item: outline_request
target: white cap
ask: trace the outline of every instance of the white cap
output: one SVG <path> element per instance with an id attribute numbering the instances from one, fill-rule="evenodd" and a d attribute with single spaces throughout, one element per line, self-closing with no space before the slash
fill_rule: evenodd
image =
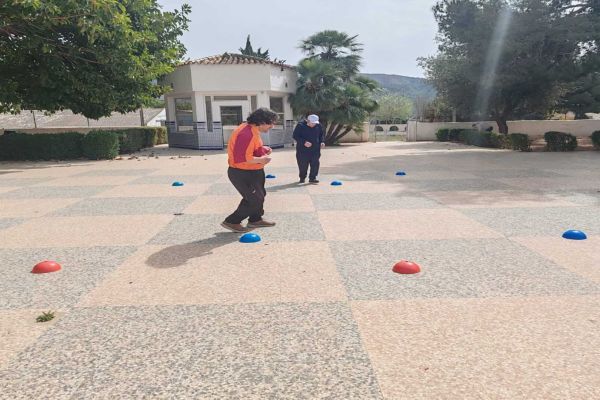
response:
<path id="1" fill-rule="evenodd" d="M 311 123 L 318 124 L 319 124 L 319 117 L 317 115 L 313 114 L 312 114 L 307 117 L 307 121 Z"/>

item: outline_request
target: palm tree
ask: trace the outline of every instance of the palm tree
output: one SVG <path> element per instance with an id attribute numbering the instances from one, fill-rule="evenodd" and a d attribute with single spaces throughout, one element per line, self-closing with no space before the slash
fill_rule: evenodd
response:
<path id="1" fill-rule="evenodd" d="M 243 55 L 251 56 L 267 60 L 267 61 L 270 60 L 269 52 L 268 48 L 266 51 L 262 52 L 260 47 L 257 51 L 254 51 L 250 41 L 250 34 L 249 36 L 248 34 L 246 43 L 245 48 L 239 48 L 240 53 Z"/>
<path id="2" fill-rule="evenodd" d="M 364 121 L 368 119 L 369 114 L 377 109 L 377 104 L 372 95 L 378 86 L 376 82 L 365 77 L 358 75 L 361 57 L 362 45 L 356 42 L 356 36 L 350 36 L 342 32 L 332 31 L 322 31 L 301 42 L 300 48 L 307 54 L 306 58 L 300 61 L 297 70 L 299 75 L 296 94 L 291 97 L 291 105 L 297 115 L 318 114 L 323 128 L 326 134 L 325 141 L 328 145 L 333 144 L 352 130 L 360 130 Z"/>
<path id="3" fill-rule="evenodd" d="M 302 41 L 299 47 L 310 58 L 318 58 L 332 63 L 343 71 L 343 78 L 348 79 L 352 76 L 358 74 L 360 65 L 362 58 L 360 54 L 362 51 L 362 45 L 356 41 L 358 35 L 350 36 L 347 33 L 330 30 L 326 30 L 317 33 Z"/>

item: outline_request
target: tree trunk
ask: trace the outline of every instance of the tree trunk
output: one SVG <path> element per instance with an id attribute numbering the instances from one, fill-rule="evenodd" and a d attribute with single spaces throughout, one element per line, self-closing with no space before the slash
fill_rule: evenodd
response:
<path id="1" fill-rule="evenodd" d="M 502 116 L 498 116 L 497 118 L 496 116 L 495 122 L 497 123 L 499 130 L 500 133 L 506 135 L 508 134 L 508 126 L 507 122 L 506 117 Z"/>
<path id="2" fill-rule="evenodd" d="M 352 127 L 345 127 L 345 126 L 341 124 L 337 124 L 335 128 L 331 134 L 326 137 L 325 141 L 326 145 L 334 145 L 337 140 L 338 140 L 352 130 Z M 339 133 L 343 130 L 345 130 L 341 133 Z"/>
<path id="3" fill-rule="evenodd" d="M 141 125 L 139 126 L 145 126 L 144 115 L 143 109 L 142 106 L 139 110 L 140 117 L 140 121 Z"/>

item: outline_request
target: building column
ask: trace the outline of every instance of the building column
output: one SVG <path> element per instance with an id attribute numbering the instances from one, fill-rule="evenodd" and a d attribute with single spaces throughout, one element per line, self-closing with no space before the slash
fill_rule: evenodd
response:
<path id="1" fill-rule="evenodd" d="M 270 108 L 270 97 L 268 93 L 264 91 L 260 91 L 262 92 L 257 93 L 257 108 L 264 108 L 262 107 Z"/>
<path id="2" fill-rule="evenodd" d="M 175 99 L 174 97 L 165 97 L 166 113 L 166 119 L 165 123 L 168 133 L 173 133 L 177 132 L 176 120 Z"/>
<path id="3" fill-rule="evenodd" d="M 199 92 L 193 92 L 192 98 L 192 102 L 193 122 L 206 122 L 206 118 L 205 101 L 204 96 Z"/>
<path id="4" fill-rule="evenodd" d="M 285 120 L 293 120 L 294 118 L 293 111 L 289 102 L 289 98 L 290 96 L 289 95 L 284 97 L 284 116 Z"/>

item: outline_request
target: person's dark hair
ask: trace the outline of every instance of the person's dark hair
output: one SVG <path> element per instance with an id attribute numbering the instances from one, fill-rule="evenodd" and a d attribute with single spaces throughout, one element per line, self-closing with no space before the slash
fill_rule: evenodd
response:
<path id="1" fill-rule="evenodd" d="M 267 108 L 259 108 L 250 114 L 247 119 L 247 123 L 255 125 L 267 124 L 271 124 L 276 122 L 278 118 L 277 114 L 271 110 Z"/>

